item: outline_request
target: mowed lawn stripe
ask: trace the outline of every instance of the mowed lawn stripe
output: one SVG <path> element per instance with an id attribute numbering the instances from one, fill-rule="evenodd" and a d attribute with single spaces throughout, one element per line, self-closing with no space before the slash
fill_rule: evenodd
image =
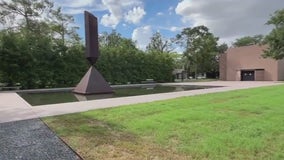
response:
<path id="1" fill-rule="evenodd" d="M 280 159 L 284 159 L 284 85 L 266 87 L 195 96 L 179 98 L 156 102 L 124 106 L 116 108 L 96 110 L 86 112 L 53 117 L 45 118 L 44 121 L 60 136 L 86 159 L 92 159 L 96 158 L 103 159 L 143 159 L 147 158 L 170 159 Z"/>

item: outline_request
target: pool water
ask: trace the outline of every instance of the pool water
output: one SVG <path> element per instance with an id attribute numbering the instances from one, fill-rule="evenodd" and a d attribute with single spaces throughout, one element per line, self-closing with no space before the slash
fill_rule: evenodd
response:
<path id="1" fill-rule="evenodd" d="M 206 86 L 184 85 L 174 85 L 170 86 L 160 85 L 145 85 L 147 86 L 132 87 L 120 88 L 116 88 L 114 89 L 114 93 L 108 94 L 83 95 L 73 93 L 70 91 L 55 92 L 33 93 L 26 93 L 24 92 L 18 93 L 22 98 L 26 100 L 29 104 L 33 106 L 49 104 L 53 104 L 71 102 L 83 101 L 101 99 L 120 97 L 134 96 L 139 95 L 143 95 L 161 93 L 175 92 L 182 91 L 201 89 L 212 88 L 216 87 L 214 86 Z"/>

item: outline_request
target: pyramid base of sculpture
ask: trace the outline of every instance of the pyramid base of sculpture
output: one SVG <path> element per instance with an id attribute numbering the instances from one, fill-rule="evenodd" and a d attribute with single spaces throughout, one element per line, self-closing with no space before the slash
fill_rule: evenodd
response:
<path id="1" fill-rule="evenodd" d="M 75 88 L 73 91 L 74 93 L 86 95 L 95 94 L 100 94 L 113 93 L 113 91 L 109 84 L 107 83 L 103 77 L 97 70 L 94 66 L 91 66 L 87 73 L 84 76 L 79 83 Z"/>

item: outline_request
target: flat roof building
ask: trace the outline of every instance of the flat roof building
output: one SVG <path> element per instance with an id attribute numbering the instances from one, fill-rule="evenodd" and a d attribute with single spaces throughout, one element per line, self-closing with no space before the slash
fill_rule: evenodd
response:
<path id="1" fill-rule="evenodd" d="M 269 58 L 263 58 L 262 56 L 267 46 L 251 45 L 249 46 L 245 46 L 233 48 L 229 48 L 225 53 L 221 54 L 219 61 L 220 80 L 231 81 L 277 81 L 284 80 L 284 60 L 276 60 Z"/>

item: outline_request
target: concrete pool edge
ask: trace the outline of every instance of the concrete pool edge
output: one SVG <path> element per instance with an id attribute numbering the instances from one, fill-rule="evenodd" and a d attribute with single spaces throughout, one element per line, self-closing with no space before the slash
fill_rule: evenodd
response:
<path id="1" fill-rule="evenodd" d="M 1 105 L 0 108 L 0 123 L 18 120 L 20 120 L 50 116 L 74 113 L 78 112 L 82 112 L 90 110 L 115 107 L 125 105 L 150 102 L 169 99 L 187 96 L 191 96 L 203 94 L 214 93 L 234 90 L 241 89 L 253 88 L 257 87 L 277 85 L 284 84 L 277 82 L 239 82 L 217 81 L 212 82 L 201 82 L 187 83 L 189 82 L 181 83 L 168 83 L 166 84 L 183 85 L 203 85 L 222 86 L 226 87 L 222 87 L 206 89 L 194 90 L 178 92 L 162 93 L 158 94 L 144 95 L 139 96 L 125 97 L 106 99 L 76 102 L 66 103 L 47 105 L 43 105 L 35 107 L 31 107 L 23 109 L 23 105 L 21 108 L 20 106 L 13 109 L 8 109 L 6 106 L 6 110 L 3 110 Z"/>
<path id="2" fill-rule="evenodd" d="M 75 93 L 68 89 L 55 89 L 49 90 L 51 89 L 41 90 L 43 89 L 37 90 L 28 90 L 17 92 L 23 99 L 33 107 L 37 107 L 43 105 L 47 105 L 65 103 L 70 103 L 74 102 L 87 101 L 112 98 L 129 97 L 143 95 L 160 94 L 164 93 L 177 92 L 194 90 L 201 89 L 207 89 L 211 88 L 224 87 L 220 86 L 190 85 L 172 84 L 151 83 L 146 85 L 129 85 L 117 86 L 113 87 L 113 93 L 112 93 L 85 95 Z"/>

